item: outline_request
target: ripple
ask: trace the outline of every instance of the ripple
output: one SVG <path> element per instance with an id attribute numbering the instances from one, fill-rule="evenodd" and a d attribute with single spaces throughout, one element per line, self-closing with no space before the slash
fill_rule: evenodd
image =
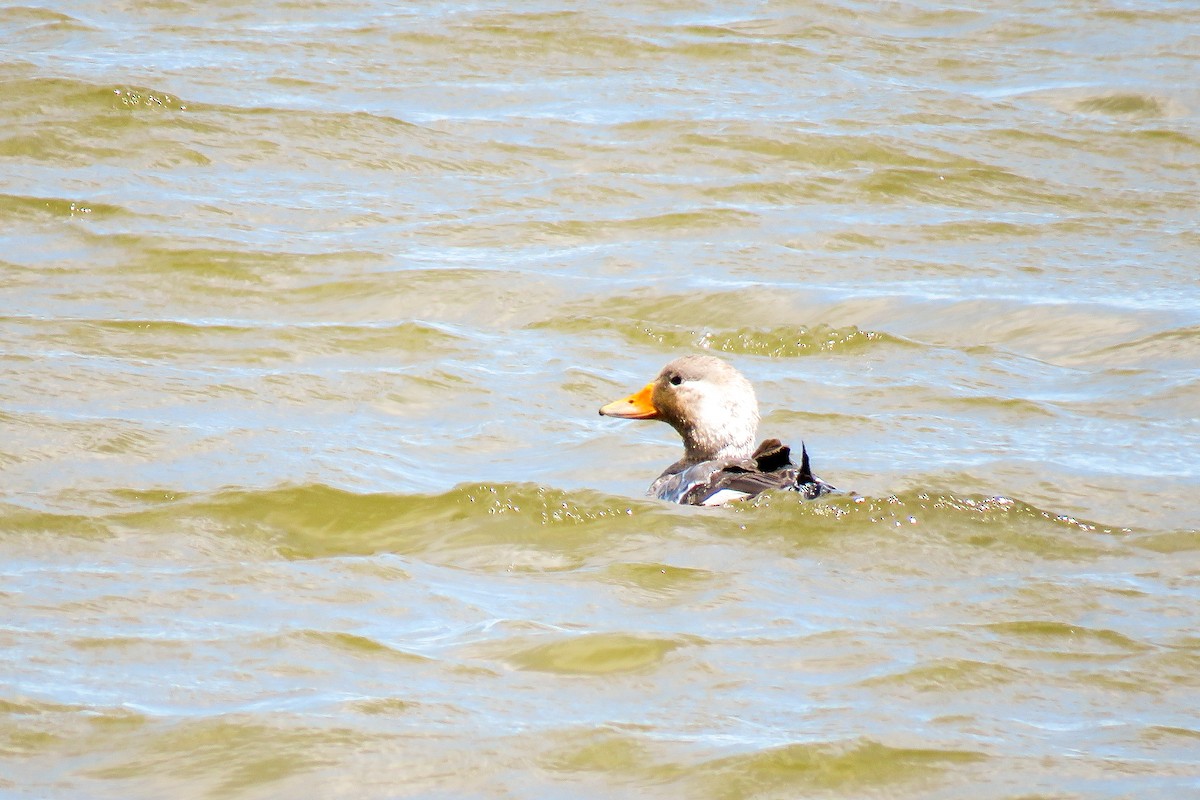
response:
<path id="1" fill-rule="evenodd" d="M 593 633 L 546 643 L 531 644 L 523 640 L 493 643 L 481 648 L 479 654 L 506 661 L 518 669 L 572 675 L 608 675 L 649 670 L 661 664 L 668 654 L 682 646 L 684 642 L 674 639 L 621 633 Z"/>
<path id="2" fill-rule="evenodd" d="M 835 170 L 849 169 L 864 164 L 934 168 L 941 163 L 915 154 L 913 147 L 892 139 L 877 137 L 832 136 L 817 134 L 794 134 L 785 140 L 745 134 L 730 133 L 718 136 L 710 135 L 693 135 L 684 137 L 683 141 L 694 147 L 717 150 L 727 150 L 772 159 L 795 162 Z M 757 171 L 759 166 L 746 164 L 742 167 L 748 171 Z"/>
<path id="3" fill-rule="evenodd" d="M 1073 114 L 1104 117 L 1121 120 L 1151 121 L 1186 116 L 1188 110 L 1177 98 L 1168 95 L 1131 91 L 1115 88 L 1098 90 L 1091 87 L 1083 88 L 1051 89 L 1032 92 L 1031 95 L 1048 103 L 1058 109 Z"/>
<path id="4" fill-rule="evenodd" d="M 855 188 L 869 197 L 890 202 L 899 201 L 918 202 L 955 207 L 994 206 L 998 203 L 1029 205 L 1086 211 L 1099 210 L 1095 200 L 1085 195 L 1066 192 L 1051 183 L 1022 176 L 998 166 L 971 167 L 934 169 L 887 167 L 873 172 L 855 182 Z"/>
<path id="5" fill-rule="evenodd" d="M 834 496 L 826 502 L 807 503 L 787 493 L 764 494 L 749 503 L 730 508 L 737 515 L 754 515 L 754 520 L 744 520 L 749 530 L 785 535 L 801 547 L 826 545 L 839 529 L 892 531 L 893 547 L 906 544 L 922 548 L 935 539 L 946 543 L 961 557 L 975 550 L 995 550 L 999 552 L 1027 552 L 1045 559 L 1091 559 L 1120 545 L 1111 538 L 1131 533 L 1126 529 L 1112 528 L 1064 514 L 1047 511 L 1012 498 L 959 495 L 947 492 L 911 491 L 884 498 Z M 791 520 L 791 530 L 784 521 Z"/>
<path id="6" fill-rule="evenodd" d="M 1074 105 L 1075 109 L 1084 113 L 1095 113 L 1109 116 L 1141 118 L 1157 118 L 1171 115 L 1170 101 L 1150 95 L 1114 92 L 1109 94 L 1090 97 L 1076 101 Z"/>
<path id="7" fill-rule="evenodd" d="M 29 77 L 7 82 L 6 89 L 12 102 L 29 112 L 57 106 L 68 106 L 75 111 L 95 113 L 116 110 L 182 111 L 186 109 L 186 104 L 174 95 L 156 89 L 116 84 L 100 84 L 78 79 L 51 77 Z"/>
<path id="8" fill-rule="evenodd" d="M 412 322 L 377 324 L 312 323 L 295 325 L 242 323 L 235 321 L 167 319 L 77 319 L 61 318 L 51 321 L 26 318 L 0 317 L 0 322 L 27 336 L 30 349 L 45 348 L 88 356 L 107 356 L 128 360 L 192 365 L 202 357 L 209 369 L 218 364 L 267 364 L 294 363 L 318 356 L 345 356 L 387 352 L 391 358 L 406 352 L 409 358 L 444 358 L 457 351 L 464 338 L 444 327 Z"/>
<path id="9" fill-rule="evenodd" d="M 1153 364 L 1163 370 L 1190 370 L 1200 362 L 1200 326 L 1186 326 L 1160 331 L 1077 354 L 1072 358 L 1073 363 L 1101 365 L 1110 368 L 1146 368 Z"/>
<path id="10" fill-rule="evenodd" d="M 1019 669 L 1001 664 L 982 662 L 966 659 L 944 659 L 914 667 L 899 673 L 870 678 L 862 682 L 866 686 L 899 686 L 922 692 L 957 692 L 983 690 L 993 691 L 1000 686 L 1027 681 L 1031 676 Z"/>
<path id="11" fill-rule="evenodd" d="M 44 197 L 33 197 L 5 194 L 0 194 L 0 215 L 12 219 L 31 221 L 80 218 L 105 219 L 118 218 L 129 214 L 129 210 L 117 205 L 79 199 Z"/>
<path id="12" fill-rule="evenodd" d="M 131 157 L 142 165 L 163 168 L 187 165 L 204 166 L 213 163 L 200 149 L 177 140 L 173 129 L 178 116 L 188 112 L 189 105 L 176 96 L 152 88 L 98 84 L 75 79 L 32 77 L 6 82 L 6 95 L 23 125 L 0 139 L 0 155 L 47 163 L 68 164 L 85 167 L 101 162 L 122 162 L 128 165 Z"/>
<path id="13" fill-rule="evenodd" d="M 1132 654 L 1144 653 L 1151 649 L 1149 645 L 1134 640 L 1114 630 L 1094 628 L 1050 620 L 1023 620 L 1001 623 L 989 623 L 984 628 L 1009 642 L 1009 646 L 1066 659 L 1095 660 L 1121 659 Z"/>
<path id="14" fill-rule="evenodd" d="M 845 742 L 797 743 L 746 754 L 712 760 L 697 766 L 694 775 L 697 788 L 701 787 L 705 797 L 741 797 L 751 793 L 871 791 L 929 779 L 951 769 L 988 760 L 987 754 L 973 750 L 947 748 L 895 747 L 864 738 Z"/>
<path id="15" fill-rule="evenodd" d="M 803 316 L 804 301 L 792 291 L 763 285 L 754 285 L 732 290 L 697 289 L 689 292 L 664 293 L 642 290 L 607 297 L 562 303 L 554 308 L 552 316 L 544 316 L 531 325 L 569 331 L 612 330 L 614 322 L 634 336 L 644 336 L 647 329 L 655 335 L 662 329 L 665 343 L 669 333 L 673 344 L 692 334 L 699 336 L 714 327 L 714 320 L 722 320 L 728 327 L 721 326 L 732 338 L 740 328 L 755 332 L 753 336 L 779 328 L 783 334 L 804 327 L 795 325 L 797 316 Z"/>
<path id="16" fill-rule="evenodd" d="M 864 331 L 855 326 L 837 328 L 827 325 L 780 327 L 767 330 L 743 328 L 735 330 L 724 330 L 708 326 L 697 328 L 666 323 L 647 323 L 638 319 L 569 315 L 535 323 L 527 327 L 534 330 L 549 330 L 563 333 L 586 334 L 614 333 L 633 343 L 654 343 L 668 350 L 686 350 L 696 348 L 727 353 L 775 358 L 794 358 L 808 355 L 836 353 L 848 355 L 909 344 L 904 339 L 875 331 Z"/>
<path id="17" fill-rule="evenodd" d="M 372 742 L 373 736 L 331 726 L 274 725 L 232 716 L 183 721 L 173 725 L 155 725 L 130 738 L 122 749 L 106 757 L 105 762 L 82 771 L 84 776 L 109 781 L 154 776 L 157 780 L 186 781 L 193 789 L 228 796 L 261 787 L 315 770 L 328 763 L 329 754 Z"/>
<path id="18" fill-rule="evenodd" d="M 298 630 L 281 636 L 269 637 L 256 645 L 273 651 L 295 645 L 305 646 L 314 645 L 336 651 L 341 654 L 366 660 L 379 660 L 402 663 L 430 663 L 434 660 L 417 654 L 397 649 L 371 637 L 340 631 Z"/>
<path id="19" fill-rule="evenodd" d="M 64 13 L 39 7 L 12 5 L 0 9 L 0 19 L 12 25 L 23 25 L 31 27 L 39 27 L 44 26 L 57 27 L 61 26 L 68 29 L 77 30 L 95 30 L 76 18 Z"/>
<path id="20" fill-rule="evenodd" d="M 673 565 L 654 563 L 626 563 L 612 564 L 602 572 L 605 578 L 661 599 L 675 596 L 681 593 L 694 591 L 711 585 L 720 580 L 720 574 L 710 570 L 681 567 Z"/>

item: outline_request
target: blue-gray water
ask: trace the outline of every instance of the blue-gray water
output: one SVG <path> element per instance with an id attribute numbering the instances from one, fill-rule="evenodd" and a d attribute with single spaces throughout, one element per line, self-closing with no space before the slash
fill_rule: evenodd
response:
<path id="1" fill-rule="evenodd" d="M 1178 798 L 1200 793 L 1200 214 L 1200 12 L 1191 3 L 1018 1 L 975 7 L 920 2 L 616 3 L 573 11 L 537 4 L 37 2 L 0 8 L 0 794 L 19 797 L 645 797 Z M 680 447 L 666 425 L 600 419 L 596 408 L 644 384 L 671 357 L 704 349 L 729 359 L 757 384 L 765 434 L 807 444 L 819 475 L 854 494 L 807 504 L 790 495 L 725 510 L 676 509 L 641 495 Z"/>

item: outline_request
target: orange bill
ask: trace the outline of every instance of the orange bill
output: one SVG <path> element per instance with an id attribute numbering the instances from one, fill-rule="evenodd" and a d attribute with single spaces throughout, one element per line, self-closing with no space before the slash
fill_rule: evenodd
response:
<path id="1" fill-rule="evenodd" d="M 604 405 L 599 411 L 600 415 L 630 419 L 658 419 L 659 411 L 655 406 L 652 399 L 654 383 L 649 383 L 639 391 L 623 399 Z"/>

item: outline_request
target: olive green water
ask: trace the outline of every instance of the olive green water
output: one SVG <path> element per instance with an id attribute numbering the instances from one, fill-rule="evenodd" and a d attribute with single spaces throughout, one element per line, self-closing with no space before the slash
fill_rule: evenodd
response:
<path id="1" fill-rule="evenodd" d="M 71 798 L 479 797 L 1174 798 L 1200 795 L 1200 354 L 1200 13 L 1189 3 L 1132 2 L 611 4 L 575 11 L 535 4 L 37 2 L 0 8 L 0 796 Z M 724 511 L 669 507 L 641 495 L 680 447 L 667 426 L 600 419 L 595 409 L 641 385 L 675 355 L 706 349 L 730 359 L 758 386 L 765 434 L 805 442 L 821 477 L 856 494 L 806 504 L 786 494 Z"/>

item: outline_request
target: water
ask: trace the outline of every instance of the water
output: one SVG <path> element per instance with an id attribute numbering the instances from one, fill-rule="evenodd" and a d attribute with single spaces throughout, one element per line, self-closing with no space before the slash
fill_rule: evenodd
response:
<path id="1" fill-rule="evenodd" d="M 84 3 L 0 9 L 0 561 L 4 658 L 0 679 L 0 794 L 18 797 L 1179 797 L 1200 792 L 1199 605 L 1200 236 L 1196 214 L 1200 153 L 1200 14 L 1188 3 L 1011 3 L 972 8 L 923 3 L 722 4 L 622 3 L 575 12 L 548 5 Z M 704 349 L 730 359 L 757 384 L 765 434 L 807 444 L 818 475 L 857 494 L 807 504 L 787 495 L 717 511 L 667 507 L 641 494 L 680 447 L 667 426 L 600 419 L 596 408 L 642 385 L 671 357 Z"/>

